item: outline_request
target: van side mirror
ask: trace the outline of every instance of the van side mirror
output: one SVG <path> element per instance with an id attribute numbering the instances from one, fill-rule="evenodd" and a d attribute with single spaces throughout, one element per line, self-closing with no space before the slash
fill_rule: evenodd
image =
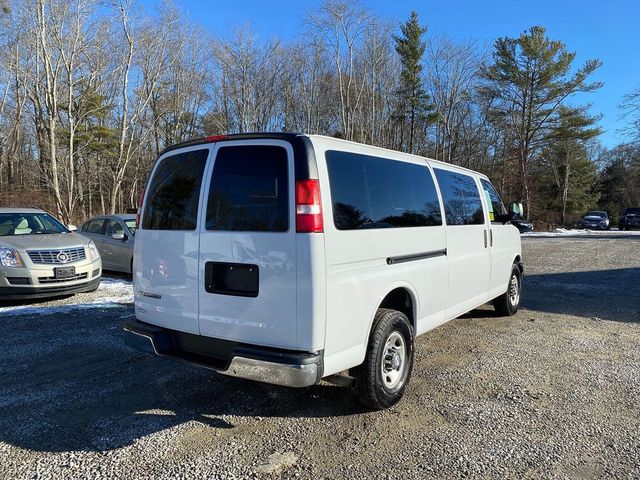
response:
<path id="1" fill-rule="evenodd" d="M 522 219 L 524 215 L 524 211 L 522 203 L 516 202 L 511 202 L 509 205 L 509 219 L 512 220 L 517 220 Z"/>

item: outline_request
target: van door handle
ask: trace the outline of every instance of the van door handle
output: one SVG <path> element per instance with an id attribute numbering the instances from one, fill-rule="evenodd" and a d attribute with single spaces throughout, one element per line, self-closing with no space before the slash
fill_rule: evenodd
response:
<path id="1" fill-rule="evenodd" d="M 487 230 L 484 230 L 484 247 L 487 248 Z"/>

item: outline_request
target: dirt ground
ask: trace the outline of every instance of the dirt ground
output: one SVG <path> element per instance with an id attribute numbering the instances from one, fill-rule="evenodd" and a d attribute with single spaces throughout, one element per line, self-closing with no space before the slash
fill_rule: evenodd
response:
<path id="1" fill-rule="evenodd" d="M 414 373 L 405 398 L 394 409 L 369 413 L 354 403 L 348 391 L 327 384 L 299 390 L 246 382 L 137 352 L 124 345 L 121 323 L 134 313 L 131 305 L 102 305 L 37 314 L 0 315 L 0 478 L 367 478 L 640 478 L 640 236 L 600 235 L 585 237 L 523 238 L 525 275 L 523 307 L 514 318 L 498 318 L 487 305 L 418 338 Z"/>

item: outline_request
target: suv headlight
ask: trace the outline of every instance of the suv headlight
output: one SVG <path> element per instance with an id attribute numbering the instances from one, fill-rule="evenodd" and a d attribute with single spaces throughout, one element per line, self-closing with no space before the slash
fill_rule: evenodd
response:
<path id="1" fill-rule="evenodd" d="M 0 265 L 7 267 L 24 267 L 24 264 L 20 256 L 16 250 L 8 248 L 0 247 Z"/>
<path id="2" fill-rule="evenodd" d="M 100 258 L 100 254 L 93 240 L 91 240 L 88 245 L 89 252 L 91 260 L 94 261 L 99 259 Z"/>

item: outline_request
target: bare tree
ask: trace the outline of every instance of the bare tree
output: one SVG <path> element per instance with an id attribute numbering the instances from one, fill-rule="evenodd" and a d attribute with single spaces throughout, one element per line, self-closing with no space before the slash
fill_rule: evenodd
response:
<path id="1" fill-rule="evenodd" d="M 354 115 L 362 98 L 364 87 L 364 75 L 357 71 L 356 59 L 359 46 L 370 22 L 370 17 L 358 2 L 349 2 L 342 0 L 326 0 L 318 11 L 310 14 L 307 22 L 324 42 L 333 59 L 337 81 L 340 104 L 341 134 L 345 139 L 353 140 L 355 127 Z"/>
<path id="2" fill-rule="evenodd" d="M 137 25 L 133 22 L 130 14 L 131 6 L 128 1 L 124 1 L 116 6 L 120 17 L 122 41 L 119 52 L 121 64 L 119 71 L 120 100 L 117 110 L 119 137 L 117 155 L 111 166 L 112 181 L 108 208 L 111 213 L 116 212 L 123 182 L 129 165 L 134 155 L 138 153 L 142 146 L 138 139 L 147 136 L 152 129 L 149 125 L 143 125 L 139 122 L 152 99 L 164 72 L 172 66 L 169 52 L 172 47 L 169 34 L 175 26 L 177 19 L 171 14 L 171 10 L 161 12 L 161 18 L 157 23 L 148 21 Z M 139 73 L 145 84 L 131 89 L 132 73 Z M 137 53 L 137 58 L 133 57 Z"/>
<path id="3" fill-rule="evenodd" d="M 438 115 L 434 154 L 435 158 L 449 162 L 453 161 L 457 143 L 466 141 L 460 136 L 464 133 L 465 120 L 469 118 L 469 102 L 473 102 L 473 95 L 477 85 L 478 74 L 482 59 L 477 47 L 473 42 L 462 43 L 458 44 L 445 37 L 440 37 L 429 42 L 426 53 L 427 73 L 430 97 L 435 105 Z"/>
<path id="4" fill-rule="evenodd" d="M 625 95 L 620 106 L 624 117 L 630 118 L 630 125 L 625 129 L 625 133 L 627 133 L 634 143 L 640 142 L 640 87 Z"/>

